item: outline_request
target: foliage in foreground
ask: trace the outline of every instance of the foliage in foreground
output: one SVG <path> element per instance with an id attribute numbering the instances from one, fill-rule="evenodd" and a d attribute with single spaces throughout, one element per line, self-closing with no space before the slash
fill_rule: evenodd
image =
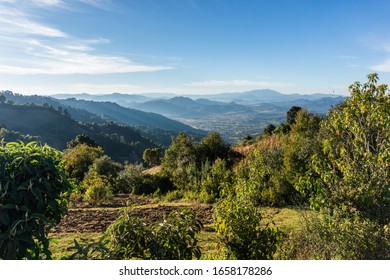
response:
<path id="1" fill-rule="evenodd" d="M 71 187 L 61 166 L 59 153 L 48 146 L 40 146 L 34 142 L 27 144 L 11 142 L 6 144 L 0 142 L 0 259 L 36 259 L 44 257 L 50 259 L 48 232 L 50 228 L 58 223 L 67 210 L 69 194 Z"/>
<path id="2" fill-rule="evenodd" d="M 201 221 L 197 219 L 193 212 L 189 210 L 184 210 L 181 212 L 173 212 L 161 222 L 157 224 L 147 224 L 141 219 L 130 212 L 126 212 L 115 222 L 109 227 L 101 240 L 95 243 L 81 245 L 75 240 L 75 246 L 69 249 L 77 251 L 71 255 L 70 259 L 111 259 L 115 260 L 130 259 L 171 260 L 190 260 L 194 258 L 199 259 L 201 256 L 201 249 L 198 244 L 197 235 L 203 227 Z"/>
<path id="3" fill-rule="evenodd" d="M 356 83 L 350 87 L 351 97 L 328 114 L 327 120 L 322 123 L 321 130 L 323 151 L 317 153 L 313 156 L 311 165 L 312 171 L 307 177 L 302 178 L 299 188 L 302 192 L 309 193 L 312 207 L 320 211 L 322 217 L 308 240 L 311 245 L 316 241 L 315 234 L 329 250 L 314 251 L 311 258 L 374 259 L 390 259 L 390 236 L 389 232 L 390 220 L 390 129 L 390 99 L 387 85 L 378 85 L 378 78 L 376 74 L 370 74 L 366 84 Z"/>
<path id="4" fill-rule="evenodd" d="M 279 243 L 281 242 L 284 235 L 283 231 L 274 228 L 269 224 L 262 224 L 263 219 L 261 211 L 252 204 L 242 201 L 233 200 L 225 201 L 218 206 L 217 215 L 217 232 L 221 243 L 224 249 L 225 259 L 248 260 L 257 260 L 261 259 L 268 260 L 273 259 Z"/>
<path id="5" fill-rule="evenodd" d="M 263 219 L 263 215 L 257 206 L 258 198 L 258 192 L 256 182 L 239 179 L 231 185 L 226 185 L 222 191 L 223 197 L 216 206 L 216 224 L 217 234 L 224 250 L 225 258 L 230 259 L 273 259 L 275 253 L 279 244 L 285 235 L 283 231 L 271 226 L 269 223 L 264 224 Z"/>

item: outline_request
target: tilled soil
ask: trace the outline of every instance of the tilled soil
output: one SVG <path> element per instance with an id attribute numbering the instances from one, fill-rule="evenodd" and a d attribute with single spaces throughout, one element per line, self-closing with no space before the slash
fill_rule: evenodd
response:
<path id="1" fill-rule="evenodd" d="M 95 208 L 69 209 L 68 213 L 56 227 L 52 229 L 51 233 L 92 232 L 104 233 L 108 226 L 112 223 L 120 216 L 123 210 L 118 210 L 118 208 L 109 208 L 105 207 L 100 209 Z M 199 205 L 180 206 L 161 205 L 146 207 L 127 208 L 135 215 L 138 216 L 147 223 L 156 223 L 163 220 L 171 211 L 180 211 L 184 209 L 192 209 L 203 224 L 209 224 L 213 222 L 214 218 L 214 213 L 211 206 Z M 119 200 L 118 204 L 110 206 L 120 207 L 124 204 Z M 137 205 L 145 205 L 147 201 L 138 201 Z"/>

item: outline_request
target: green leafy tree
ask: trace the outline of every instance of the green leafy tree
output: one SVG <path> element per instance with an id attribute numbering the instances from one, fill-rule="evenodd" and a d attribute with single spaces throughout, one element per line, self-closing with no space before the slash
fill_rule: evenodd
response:
<path id="1" fill-rule="evenodd" d="M 290 184 L 293 185 L 299 184 L 299 180 L 311 173 L 311 159 L 313 155 L 321 151 L 322 145 L 319 137 L 320 125 L 322 120 L 320 116 L 309 112 L 305 109 L 301 109 L 296 115 L 296 121 L 291 127 L 291 132 L 283 137 L 283 146 L 284 154 L 283 152 L 284 169 Z"/>
<path id="2" fill-rule="evenodd" d="M 288 180 L 285 168 L 283 164 L 283 149 L 279 148 L 272 148 L 268 149 L 256 149 L 241 163 L 235 168 L 235 175 L 236 179 L 241 185 L 245 184 L 252 187 L 251 194 L 252 199 L 256 205 L 269 206 L 283 206 L 287 204 L 290 205 L 296 200 L 296 196 L 299 194 Z"/>
<path id="3" fill-rule="evenodd" d="M 77 251 L 70 256 L 71 259 L 111 259 L 115 260 L 134 259 L 157 260 L 191 260 L 194 258 L 199 259 L 201 256 L 201 249 L 198 243 L 197 235 L 203 227 L 202 223 L 194 214 L 191 210 L 184 210 L 180 212 L 172 212 L 161 222 L 154 224 L 149 224 L 131 212 L 126 212 L 119 217 L 107 230 L 102 239 L 97 242 L 90 244 L 80 244 L 76 241 L 74 246 L 69 249 Z"/>
<path id="4" fill-rule="evenodd" d="M 296 118 L 297 114 L 302 108 L 298 106 L 292 106 L 286 114 L 286 118 L 287 124 L 291 125 L 295 123 L 296 122 Z"/>
<path id="5" fill-rule="evenodd" d="M 70 177 L 75 178 L 79 182 L 81 182 L 88 171 L 93 162 L 104 154 L 104 152 L 101 147 L 92 147 L 85 144 L 80 144 L 72 148 L 68 149 L 64 151 L 62 158 L 64 163 L 64 167 L 70 176 Z"/>
<path id="6" fill-rule="evenodd" d="M 26 144 L 10 142 L 6 144 L 0 142 L 0 259 L 28 259 L 51 258 L 48 235 L 49 229 L 58 223 L 67 211 L 68 204 L 71 187 L 66 176 L 61 163 L 60 153 L 47 146 L 41 146 L 34 142 Z"/>
<path id="7" fill-rule="evenodd" d="M 149 149 L 145 149 L 143 153 L 142 159 L 151 166 L 155 166 L 160 164 L 161 162 L 161 149 L 159 148 L 147 148 Z"/>
<path id="8" fill-rule="evenodd" d="M 206 195 L 206 202 L 211 203 L 220 197 L 222 189 L 227 188 L 230 183 L 231 185 L 233 178 L 233 174 L 227 166 L 226 161 L 218 158 L 214 163 L 202 182 L 202 190 Z"/>
<path id="9" fill-rule="evenodd" d="M 222 191 L 223 199 L 220 200 L 216 206 L 216 224 L 217 234 L 224 250 L 225 258 L 230 259 L 237 259 L 241 260 L 252 259 L 273 259 L 275 253 L 279 244 L 284 236 L 284 232 L 276 228 L 271 227 L 270 223 L 264 223 L 262 214 L 260 210 L 256 205 L 257 192 L 256 187 L 252 182 L 245 180 L 237 180 L 234 186 L 226 188 Z"/>
<path id="10" fill-rule="evenodd" d="M 115 193 L 119 192 L 118 179 L 119 172 L 123 170 L 123 166 L 119 163 L 112 160 L 109 156 L 105 155 L 102 156 L 94 160 L 94 162 L 89 167 L 89 169 L 84 178 L 84 179 L 92 177 L 103 177 L 110 182 L 110 186 L 112 186 L 111 192 Z"/>
<path id="11" fill-rule="evenodd" d="M 98 146 L 98 145 L 95 140 L 91 137 L 85 134 L 79 134 L 81 135 L 77 135 L 75 139 L 67 143 L 67 147 L 69 148 L 73 148 L 80 144 L 84 144 L 91 147 L 97 148 Z"/>
<path id="12" fill-rule="evenodd" d="M 222 138 L 218 133 L 213 131 L 211 132 L 205 137 L 201 140 L 197 149 L 198 157 L 198 162 L 205 162 L 208 160 L 212 164 L 218 158 L 224 159 L 229 157 L 230 153 L 230 147 Z"/>
<path id="13" fill-rule="evenodd" d="M 390 142 L 390 99 L 387 85 L 378 85 L 378 76 L 374 74 L 369 74 L 367 83 L 361 84 L 357 82 L 350 87 L 351 97 L 347 98 L 343 104 L 330 111 L 321 128 L 323 152 L 314 155 L 312 166 L 316 176 L 309 176 L 300 183 L 301 190 L 311 195 L 311 204 L 315 209 L 319 209 L 323 215 L 322 226 L 322 240 L 334 245 L 329 251 L 335 253 L 329 253 L 329 258 L 366 259 L 390 259 L 390 236 L 389 232 L 390 212 Z"/>
<path id="14" fill-rule="evenodd" d="M 271 133 L 277 128 L 272 124 L 268 124 L 264 129 L 264 134 L 269 135 L 273 134 Z"/>
<path id="15" fill-rule="evenodd" d="M 171 175 L 174 185 L 179 188 L 186 188 L 192 182 L 188 175 L 189 166 L 190 166 L 196 162 L 196 153 L 194 141 L 188 135 L 184 133 L 180 133 L 172 142 L 169 148 L 165 152 L 164 157 L 162 161 L 162 170 L 167 174 Z"/>
<path id="16" fill-rule="evenodd" d="M 141 194 L 142 192 L 143 172 L 144 168 L 143 168 L 142 164 L 129 164 L 125 165 L 123 170 L 121 170 L 118 174 L 118 185 L 117 183 L 118 192 L 122 193 L 126 193 Z"/>
<path id="17" fill-rule="evenodd" d="M 85 190 L 84 199 L 88 204 L 93 205 L 99 205 L 111 202 L 113 198 L 112 187 L 109 179 L 105 176 L 94 173 L 94 174 L 87 177 L 81 182 L 81 189 Z"/>
<path id="18" fill-rule="evenodd" d="M 105 176 L 109 178 L 115 179 L 118 175 L 118 174 L 123 168 L 122 164 L 119 163 L 112 160 L 109 156 L 105 155 L 104 155 L 100 157 L 96 159 L 95 159 L 91 166 L 90 165 L 89 171 L 97 174 Z"/>
<path id="19" fill-rule="evenodd" d="M 365 217 L 386 224 L 390 222 L 390 169 L 390 142 L 390 100 L 387 85 L 378 85 L 378 77 L 375 73 L 368 76 L 368 82 L 364 84 L 356 83 L 350 87 L 351 97 L 346 99 L 344 106 L 339 109 L 331 111 L 322 126 L 324 154 L 317 156 L 314 167 L 324 183 L 320 186 L 328 196 L 326 197 L 326 206 L 335 209 L 343 208 L 347 211 L 356 211 Z"/>

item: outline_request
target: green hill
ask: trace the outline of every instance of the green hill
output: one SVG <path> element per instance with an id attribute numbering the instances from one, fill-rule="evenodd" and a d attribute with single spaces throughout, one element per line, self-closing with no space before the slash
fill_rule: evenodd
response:
<path id="1" fill-rule="evenodd" d="M 144 149 L 158 146 L 150 140 L 144 137 L 135 129 L 131 127 L 110 122 L 102 124 L 92 123 L 85 123 L 72 119 L 69 114 L 60 111 L 52 107 L 32 105 L 19 105 L 4 103 L 0 103 L 0 125 L 10 131 L 15 132 L 19 132 L 24 135 L 31 135 L 38 136 L 40 142 L 45 143 L 57 149 L 62 150 L 66 148 L 66 144 L 73 139 L 79 134 L 85 134 L 91 136 L 106 152 L 110 156 L 115 160 L 123 162 L 125 161 L 134 162 L 141 161 Z"/>

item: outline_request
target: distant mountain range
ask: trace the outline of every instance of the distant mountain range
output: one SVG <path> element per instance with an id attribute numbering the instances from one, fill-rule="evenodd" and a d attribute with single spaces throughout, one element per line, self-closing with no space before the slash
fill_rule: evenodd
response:
<path id="1" fill-rule="evenodd" d="M 181 96 L 171 93 L 146 93 L 142 95 L 138 94 L 127 94 L 117 93 L 98 95 L 82 93 L 83 94 L 59 94 L 51 95 L 55 98 L 60 99 L 72 98 L 95 101 L 109 101 L 117 103 L 123 106 L 130 107 L 152 100 L 161 100 L 172 99 L 176 97 L 188 97 L 194 100 L 198 100 L 207 102 L 212 101 L 227 103 L 234 102 L 242 105 L 269 102 L 287 102 L 301 99 L 308 100 L 317 100 L 323 98 L 333 98 L 344 97 L 339 95 L 331 94 L 314 93 L 312 94 L 283 94 L 273 90 L 267 89 L 262 89 L 260 90 L 255 90 L 243 92 L 196 95 L 187 94 L 179 95 Z"/>
<path id="2" fill-rule="evenodd" d="M 307 108 L 310 111 L 324 116 L 331 107 L 343 101 L 345 97 L 331 94 L 323 94 L 319 93 L 311 94 L 283 94 L 273 90 L 264 89 L 244 92 L 200 95 L 188 95 L 178 96 L 170 93 L 137 95 L 116 93 L 112 94 L 98 95 L 83 94 L 81 95 L 55 95 L 56 98 L 74 98 L 88 100 L 111 102 L 115 102 L 122 106 L 147 112 L 157 113 L 199 129 L 208 131 L 213 130 L 219 132 L 224 138 L 232 143 L 236 142 L 246 135 L 250 134 L 255 136 L 261 133 L 265 126 L 271 123 L 275 125 L 285 121 L 285 113 L 293 106 L 298 106 Z"/>
<path id="3" fill-rule="evenodd" d="M 178 96 L 172 93 L 138 94 L 126 94 L 116 93 L 100 95 L 86 94 L 58 94 L 50 97 L 38 96 L 24 96 L 7 92 L 3 92 L 7 99 L 23 104 L 29 103 L 44 104 L 56 107 L 61 107 L 69 113 L 72 118 L 86 122 L 104 123 L 106 120 L 142 128 L 140 133 L 150 132 L 149 136 L 154 140 L 158 139 L 166 145 L 170 140 L 170 133 L 160 133 L 164 131 L 171 131 L 175 133 L 182 131 L 198 135 L 204 135 L 211 130 L 219 132 L 224 138 L 232 143 L 236 142 L 246 135 L 250 134 L 255 136 L 261 133 L 265 126 L 271 123 L 275 125 L 285 121 L 285 114 L 293 106 L 305 107 L 310 111 L 324 116 L 329 108 L 343 101 L 345 97 L 331 94 L 284 94 L 268 89 L 243 92 L 200 95 L 188 95 Z M 165 135 L 164 139 L 159 135 Z"/>

